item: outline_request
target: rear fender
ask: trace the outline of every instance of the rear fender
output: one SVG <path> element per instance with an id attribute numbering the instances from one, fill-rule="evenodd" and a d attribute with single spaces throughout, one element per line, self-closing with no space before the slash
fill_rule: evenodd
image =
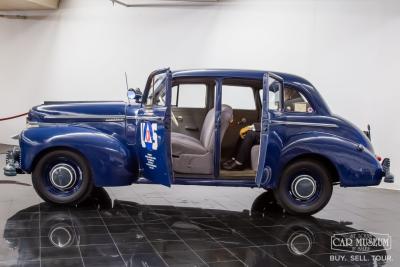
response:
<path id="1" fill-rule="evenodd" d="M 32 172 L 37 162 L 45 153 L 59 149 L 66 149 L 75 151 L 81 154 L 87 161 L 91 170 L 93 179 L 96 186 L 117 186 L 130 184 L 136 180 L 138 176 L 138 166 L 134 150 L 129 148 L 122 142 L 118 139 L 94 129 L 76 126 L 59 126 L 55 127 L 46 127 L 30 128 L 22 132 L 20 141 L 21 151 L 21 169 L 28 173 Z"/>
<path id="2" fill-rule="evenodd" d="M 282 172 L 286 165 L 294 160 L 311 155 L 318 157 L 322 157 L 330 161 L 335 168 L 339 176 L 340 185 L 345 187 L 349 186 L 367 186 L 379 184 L 382 178 L 383 172 L 380 164 L 373 153 L 363 146 L 346 139 L 335 136 L 322 133 L 313 133 L 307 134 L 302 134 L 297 136 L 290 140 L 286 146 L 282 149 L 281 154 L 278 173 Z M 278 177 L 274 177 L 269 187 L 276 187 L 278 182 Z"/>

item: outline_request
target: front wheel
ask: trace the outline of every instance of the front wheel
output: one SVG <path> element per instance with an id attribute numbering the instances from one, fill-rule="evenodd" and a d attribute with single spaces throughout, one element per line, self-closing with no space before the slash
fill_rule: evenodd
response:
<path id="1" fill-rule="evenodd" d="M 319 211 L 326 206 L 330 199 L 332 194 L 332 182 L 326 169 L 322 164 L 314 160 L 302 160 L 293 163 L 286 167 L 281 176 L 278 187 L 274 191 L 275 196 L 280 205 L 289 213 L 295 215 L 310 215 Z"/>
<path id="2" fill-rule="evenodd" d="M 85 200 L 90 194 L 93 188 L 93 184 L 90 169 L 84 158 L 80 155 L 71 151 L 65 150 L 57 150 L 45 154 L 38 162 L 32 174 L 32 182 L 36 191 L 43 200 L 55 204 L 60 204 L 75 205 Z"/>

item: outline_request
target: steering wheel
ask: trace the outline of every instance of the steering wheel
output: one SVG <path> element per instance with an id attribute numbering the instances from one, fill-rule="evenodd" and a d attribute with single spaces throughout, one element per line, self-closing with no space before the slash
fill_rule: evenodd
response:
<path id="1" fill-rule="evenodd" d="M 172 110 L 171 108 L 171 115 L 173 123 L 178 127 L 179 125 L 178 121 L 175 115 Z"/>

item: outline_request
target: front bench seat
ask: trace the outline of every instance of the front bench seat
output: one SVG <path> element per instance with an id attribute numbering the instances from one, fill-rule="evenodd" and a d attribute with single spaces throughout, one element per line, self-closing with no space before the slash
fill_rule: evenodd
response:
<path id="1" fill-rule="evenodd" d="M 200 136 L 200 140 L 180 133 L 171 133 L 171 139 L 173 162 L 173 168 L 175 172 L 193 174 L 213 174 L 213 162 L 214 140 L 215 114 L 215 110 L 213 107 L 207 114 L 203 124 Z M 222 105 L 221 110 L 221 142 L 228 127 L 233 118 L 233 111 L 231 107 L 227 105 Z"/>

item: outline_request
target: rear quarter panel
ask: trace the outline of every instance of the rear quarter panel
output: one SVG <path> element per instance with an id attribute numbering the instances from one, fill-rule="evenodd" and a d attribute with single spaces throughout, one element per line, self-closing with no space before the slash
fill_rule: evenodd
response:
<path id="1" fill-rule="evenodd" d="M 285 140 L 282 140 L 276 132 L 271 133 L 271 141 L 268 148 L 269 159 L 267 161 L 272 164 L 273 173 L 272 178 L 268 186 L 273 188 L 277 186 L 279 177 L 286 166 L 292 161 L 307 156 L 311 155 L 324 158 L 330 161 L 335 168 L 339 176 L 340 185 L 345 187 L 356 186 L 365 186 L 376 185 L 380 183 L 382 176 L 382 169 L 380 164 L 376 159 L 374 154 L 364 147 L 363 151 L 359 149 L 359 144 L 347 139 L 327 133 L 316 131 L 310 131 L 290 136 Z"/>

